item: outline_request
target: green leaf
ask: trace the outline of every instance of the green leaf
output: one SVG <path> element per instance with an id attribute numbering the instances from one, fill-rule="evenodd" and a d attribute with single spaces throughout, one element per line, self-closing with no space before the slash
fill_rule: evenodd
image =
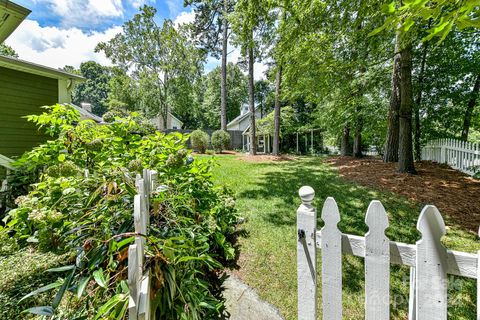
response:
<path id="1" fill-rule="evenodd" d="M 71 270 L 75 268 L 75 265 L 67 265 L 69 266 L 65 266 L 54 268 L 52 268 L 45 271 L 49 272 L 61 272 Z"/>
<path id="2" fill-rule="evenodd" d="M 18 302 L 20 302 L 30 297 L 38 294 L 52 289 L 58 287 L 62 285 L 63 281 L 56 281 L 56 282 L 46 285 L 33 291 L 21 298 Z"/>
<path id="3" fill-rule="evenodd" d="M 63 283 L 56 295 L 52 303 L 52 308 L 55 309 L 57 308 L 61 301 L 63 297 L 66 290 L 71 283 L 72 280 L 75 273 L 75 269 L 74 268 L 67 278 Z"/>
<path id="4" fill-rule="evenodd" d="M 47 316 L 53 316 L 54 311 L 52 307 L 50 306 L 40 306 L 36 307 L 33 307 L 28 309 L 22 312 L 27 312 L 38 315 Z"/>
<path id="5" fill-rule="evenodd" d="M 110 299 L 103 305 L 99 308 L 98 312 L 95 317 L 94 320 L 100 319 L 102 316 L 106 314 L 112 309 L 120 302 L 124 301 L 126 295 L 122 294 L 117 294 Z"/>
<path id="6" fill-rule="evenodd" d="M 103 271 L 102 269 L 99 269 L 93 272 L 93 274 L 94 278 L 98 285 L 99 285 L 104 288 L 105 288 L 107 287 L 107 283 L 104 276 Z"/>
<path id="7" fill-rule="evenodd" d="M 65 154 L 60 154 L 59 156 L 58 154 L 58 159 L 60 162 L 64 162 L 66 158 Z"/>
<path id="8" fill-rule="evenodd" d="M 90 279 L 90 276 L 86 277 L 84 277 L 80 278 L 77 291 L 77 296 L 79 299 L 82 295 Z"/>

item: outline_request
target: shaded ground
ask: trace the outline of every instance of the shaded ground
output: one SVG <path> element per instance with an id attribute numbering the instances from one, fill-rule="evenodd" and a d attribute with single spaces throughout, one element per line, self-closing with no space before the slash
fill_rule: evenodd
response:
<path id="1" fill-rule="evenodd" d="M 348 180 L 364 186 L 382 191 L 389 191 L 400 194 L 421 205 L 433 204 L 437 206 L 441 213 L 449 217 L 450 222 L 477 233 L 480 222 L 480 181 L 472 178 L 460 172 L 443 165 L 426 162 L 415 163 L 418 175 L 396 173 L 396 163 L 384 163 L 378 158 L 369 157 L 361 159 L 357 159 L 349 157 L 330 157 L 325 161 L 338 169 L 339 175 Z"/>

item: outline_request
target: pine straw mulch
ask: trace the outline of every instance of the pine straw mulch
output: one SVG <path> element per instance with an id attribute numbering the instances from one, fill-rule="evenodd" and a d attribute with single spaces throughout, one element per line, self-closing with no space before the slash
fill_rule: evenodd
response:
<path id="1" fill-rule="evenodd" d="M 480 181 L 472 178 L 460 172 L 443 165 L 427 162 L 421 162 L 414 164 L 419 175 L 401 174 L 396 171 L 396 163 L 383 163 L 381 159 L 370 157 L 359 159 L 348 157 L 331 157 L 325 160 L 338 169 L 340 175 L 347 180 L 352 181 L 361 185 L 382 191 L 390 191 L 404 196 L 411 200 L 423 205 L 432 204 L 436 205 L 440 212 L 448 216 L 456 223 L 472 231 L 477 232 L 480 222 Z"/>

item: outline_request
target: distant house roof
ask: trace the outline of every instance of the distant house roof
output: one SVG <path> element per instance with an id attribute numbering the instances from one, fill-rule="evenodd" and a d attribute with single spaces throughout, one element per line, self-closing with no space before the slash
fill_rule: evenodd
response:
<path id="1" fill-rule="evenodd" d="M 169 115 L 174 119 L 182 124 L 183 127 L 183 121 L 180 120 L 176 117 L 170 112 L 169 111 Z"/>
<path id="2" fill-rule="evenodd" d="M 99 123 L 103 122 L 103 118 L 100 117 L 88 111 L 83 108 L 76 105 L 70 103 L 69 105 L 73 106 L 80 114 L 83 120 L 84 119 L 89 119 Z"/>
<path id="3" fill-rule="evenodd" d="M 62 70 L 49 67 L 30 62 L 23 60 L 11 57 L 0 55 L 0 67 L 3 67 L 20 71 L 28 73 L 56 79 L 66 79 L 78 81 L 85 81 L 84 77 L 74 74 L 66 72 Z"/>
<path id="4" fill-rule="evenodd" d="M 235 118 L 227 124 L 227 128 L 231 126 L 241 122 L 249 116 L 251 112 L 249 111 L 245 112 L 247 113 L 241 114 Z M 256 107 L 255 110 L 256 113 L 258 111 L 258 107 Z"/>
<path id="5" fill-rule="evenodd" d="M 0 0 L 0 43 L 6 40 L 10 35 L 20 24 L 31 12 L 30 10 L 14 3 L 8 0 Z"/>

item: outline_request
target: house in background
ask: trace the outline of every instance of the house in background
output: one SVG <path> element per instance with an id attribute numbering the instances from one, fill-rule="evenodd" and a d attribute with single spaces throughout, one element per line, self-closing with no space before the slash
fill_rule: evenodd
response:
<path id="1" fill-rule="evenodd" d="M 72 103 L 69 104 L 74 107 L 80 114 L 81 118 L 79 119 L 84 120 L 92 120 L 96 122 L 97 123 L 103 123 L 103 118 L 96 115 L 92 113 L 92 109 L 93 109 L 92 105 L 89 103 L 82 102 L 81 104 L 80 102 L 80 106 L 75 105 Z"/>
<path id="2" fill-rule="evenodd" d="M 168 112 L 167 117 L 167 126 L 165 129 L 164 124 L 163 117 L 160 115 L 149 120 L 155 127 L 156 129 L 160 131 L 169 130 L 175 130 L 182 129 L 183 123 L 182 121 L 177 118 L 170 112 Z"/>
<path id="3" fill-rule="evenodd" d="M 248 104 L 243 104 L 240 110 L 240 115 L 233 120 L 227 124 L 227 131 L 241 131 L 242 135 L 242 150 L 249 153 L 251 144 L 249 130 L 250 132 L 250 118 L 251 112 L 249 111 Z M 257 143 L 257 152 L 264 153 L 269 153 L 271 149 L 271 139 L 270 135 L 260 135 L 257 133 L 256 141 Z M 262 115 L 259 108 L 255 107 L 255 116 L 256 120 L 262 119 Z"/>
<path id="4" fill-rule="evenodd" d="M 24 116 L 32 114 L 39 114 L 43 112 L 42 106 L 58 103 L 71 103 L 71 91 L 75 83 L 85 81 L 83 77 L 56 69 L 14 58 L 0 55 L 0 154 L 9 158 L 17 156 L 46 140 L 46 136 L 37 130 L 36 126 L 26 120 Z M 0 41 L 9 36 L 30 11 L 9 1 L 0 0 L 0 22 Z"/>

